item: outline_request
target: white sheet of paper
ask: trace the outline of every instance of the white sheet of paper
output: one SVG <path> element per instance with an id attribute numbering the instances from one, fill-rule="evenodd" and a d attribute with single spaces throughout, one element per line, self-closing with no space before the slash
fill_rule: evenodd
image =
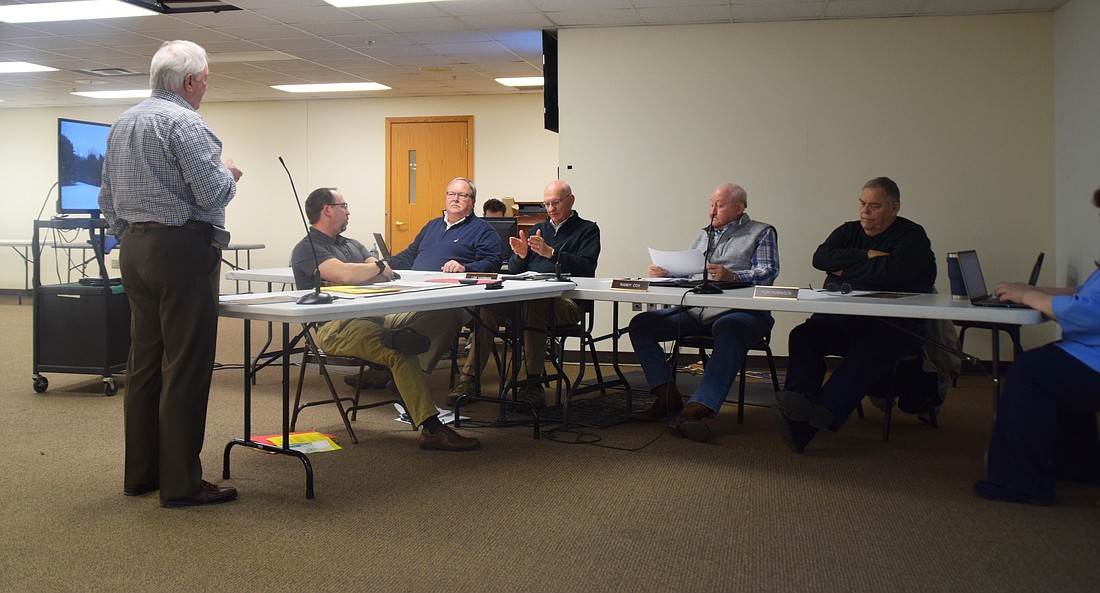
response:
<path id="1" fill-rule="evenodd" d="M 667 271 L 669 276 L 688 277 L 702 273 L 704 269 L 704 252 L 696 250 L 674 251 L 661 251 L 649 247 L 649 252 L 652 263 Z"/>
<path id="2" fill-rule="evenodd" d="M 447 410 L 437 406 L 438 418 L 442 424 L 449 424 L 454 422 L 455 418 L 453 410 Z M 398 403 L 394 403 L 394 406 L 400 415 L 394 420 L 406 424 L 411 424 L 411 421 L 404 407 Z M 460 419 L 465 420 L 469 418 L 468 416 L 461 416 Z"/>

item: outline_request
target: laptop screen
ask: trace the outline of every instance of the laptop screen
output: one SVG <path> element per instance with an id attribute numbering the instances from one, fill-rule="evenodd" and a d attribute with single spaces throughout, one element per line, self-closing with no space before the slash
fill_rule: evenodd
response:
<path id="1" fill-rule="evenodd" d="M 976 251 L 970 250 L 957 252 L 958 261 L 966 290 L 968 295 L 972 300 L 977 298 L 986 297 L 988 293 L 985 282 Z"/>
<path id="2" fill-rule="evenodd" d="M 387 261 L 392 257 L 388 249 L 383 236 L 379 233 L 374 233 L 374 237 L 375 241 L 379 254 L 380 258 Z"/>

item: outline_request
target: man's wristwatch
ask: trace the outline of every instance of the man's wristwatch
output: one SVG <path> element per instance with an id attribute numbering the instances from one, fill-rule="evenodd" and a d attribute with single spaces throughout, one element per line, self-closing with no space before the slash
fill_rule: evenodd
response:
<path id="1" fill-rule="evenodd" d="M 380 273 L 384 273 L 386 269 L 386 265 L 384 261 L 382 260 L 376 260 L 374 263 L 378 266 L 379 272 Z"/>

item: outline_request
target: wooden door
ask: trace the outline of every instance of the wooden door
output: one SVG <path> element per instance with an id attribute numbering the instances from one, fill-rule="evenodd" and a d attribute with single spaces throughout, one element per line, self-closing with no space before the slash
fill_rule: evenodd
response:
<path id="1" fill-rule="evenodd" d="M 445 117 L 386 118 L 387 168 L 387 243 L 392 253 L 398 253 L 408 246 L 427 222 L 440 216 L 445 206 L 445 190 L 448 183 L 457 176 L 471 178 L 473 145 L 472 138 L 473 116 L 443 116 Z"/>

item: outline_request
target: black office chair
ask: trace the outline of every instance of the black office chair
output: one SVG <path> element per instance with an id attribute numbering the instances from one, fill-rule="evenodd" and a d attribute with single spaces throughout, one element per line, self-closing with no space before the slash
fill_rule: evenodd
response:
<path id="1" fill-rule="evenodd" d="M 357 357 L 345 356 L 337 356 L 325 353 L 317 344 L 314 334 L 315 324 L 303 324 L 302 336 L 304 343 L 303 355 L 290 425 L 291 430 L 295 430 L 296 422 L 300 412 L 308 407 L 325 404 L 335 404 L 352 442 L 357 444 L 358 441 L 350 422 L 355 419 L 358 410 L 382 406 L 387 404 L 402 403 L 399 398 L 364 404 L 360 404 L 361 388 L 358 384 L 353 397 L 341 397 L 337 392 L 328 370 L 328 366 L 341 366 L 357 368 L 357 377 L 367 368 L 385 368 Z M 331 398 L 300 403 L 307 364 L 316 364 L 328 388 Z M 349 407 L 344 406 L 345 402 L 350 403 Z"/>
<path id="2" fill-rule="evenodd" d="M 938 401 L 938 379 L 935 373 L 923 371 L 923 355 L 913 354 L 898 359 L 894 363 L 890 375 L 868 395 L 874 405 L 884 411 L 884 422 L 882 436 L 884 442 L 889 441 L 892 423 L 893 410 L 897 406 L 907 412 L 922 414 L 933 428 L 938 428 L 938 407 L 942 402 Z M 859 418 L 865 418 L 861 402 L 856 409 Z M 907 406 L 899 406 L 898 402 L 904 398 Z"/>
<path id="3" fill-rule="evenodd" d="M 581 309 L 581 317 L 578 322 L 570 324 L 555 324 L 549 331 L 548 355 L 547 359 L 555 369 L 555 374 L 547 376 L 546 381 L 557 379 L 556 396 L 556 405 L 562 405 L 562 422 L 565 427 L 569 425 L 569 407 L 574 397 L 597 391 L 604 395 L 612 388 L 624 388 L 627 396 L 624 413 L 629 414 L 633 405 L 631 388 L 618 366 L 614 364 L 615 380 L 606 380 L 599 358 L 599 352 L 596 347 L 599 342 L 613 338 L 614 334 L 594 336 L 594 302 L 589 300 L 576 300 Z M 575 376 L 571 377 L 564 371 L 564 363 L 574 358 L 579 366 Z M 587 383 L 584 378 L 590 365 L 595 373 L 595 383 Z M 578 340 L 577 350 L 571 354 L 567 346 L 570 339 Z"/>
<path id="4" fill-rule="evenodd" d="M 765 353 L 771 376 L 774 391 L 779 392 L 780 386 L 773 355 L 770 346 L 770 336 L 766 335 L 760 342 L 749 347 L 741 362 L 739 377 L 739 383 L 737 403 L 737 423 L 743 424 L 747 373 L 748 351 L 761 351 Z M 673 360 L 678 360 L 680 349 L 685 347 L 697 348 L 704 367 L 709 361 L 708 350 L 712 352 L 714 345 L 714 338 L 709 335 L 689 335 L 679 339 L 673 348 Z M 735 403 L 726 398 L 726 403 Z"/>

